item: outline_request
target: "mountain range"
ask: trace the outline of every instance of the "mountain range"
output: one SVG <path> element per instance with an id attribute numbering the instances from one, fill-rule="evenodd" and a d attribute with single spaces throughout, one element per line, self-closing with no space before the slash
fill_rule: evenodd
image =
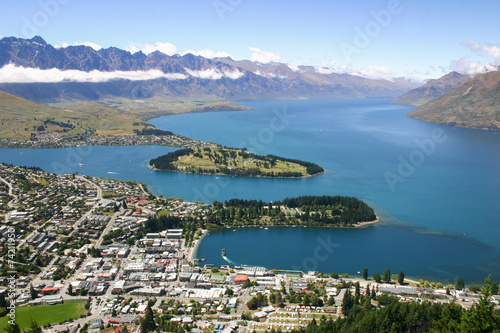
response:
<path id="1" fill-rule="evenodd" d="M 260 63 L 247 60 L 237 61 L 230 58 L 216 58 L 210 59 L 190 54 L 170 56 L 158 51 L 148 54 L 141 52 L 132 53 L 115 47 L 97 50 L 83 45 L 57 48 L 49 44 L 41 37 L 37 36 L 30 39 L 7 37 L 0 39 L 0 90 L 38 102 L 49 103 L 71 100 L 99 101 L 108 98 L 144 99 L 160 97 L 178 100 L 228 101 L 243 100 L 346 98 L 356 98 L 395 97 L 417 86 L 414 82 L 400 79 L 392 81 L 372 79 L 356 75 L 335 73 L 328 69 L 309 66 L 293 66 L 280 63 Z M 1 76 L 8 78 L 2 80 Z"/>

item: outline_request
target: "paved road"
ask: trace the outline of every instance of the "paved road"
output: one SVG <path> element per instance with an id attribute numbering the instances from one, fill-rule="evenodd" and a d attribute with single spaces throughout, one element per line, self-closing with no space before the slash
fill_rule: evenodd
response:
<path id="1" fill-rule="evenodd" d="M 81 218 L 77 220 L 73 226 L 73 229 L 68 236 L 72 236 L 76 231 L 81 223 L 87 219 L 87 217 L 94 213 L 94 211 L 98 206 L 102 199 L 102 190 L 98 185 L 94 183 L 82 176 L 77 175 L 76 178 L 82 181 L 86 182 L 91 185 L 97 189 L 97 198 L 96 202 L 93 207 L 84 214 Z"/>
<path id="2" fill-rule="evenodd" d="M 10 196 L 14 198 L 8 202 L 8 206 L 12 208 L 13 206 L 13 201 L 17 201 L 17 196 L 13 194 L 13 187 L 11 183 L 4 179 L 5 178 L 0 177 L 0 181 L 4 182 L 8 187 L 9 188 L 8 193 L 9 197 Z M 11 213 L 9 213 L 5 215 L 5 222 L 8 222 L 8 218 L 10 214 Z"/>

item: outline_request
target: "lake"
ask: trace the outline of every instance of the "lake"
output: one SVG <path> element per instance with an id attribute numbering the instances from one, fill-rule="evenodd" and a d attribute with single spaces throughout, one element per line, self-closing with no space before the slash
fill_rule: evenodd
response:
<path id="1" fill-rule="evenodd" d="M 222 201 L 232 198 L 279 200 L 288 196 L 311 195 L 350 195 L 366 200 L 384 221 L 374 227 L 358 230 L 307 228 L 232 229 L 213 232 L 202 241 L 197 255 L 216 265 L 224 263 L 220 253 L 222 246 L 228 251 L 228 259 L 237 263 L 283 269 L 298 267 L 323 271 L 354 274 L 368 266 L 371 274 L 389 268 L 396 274 L 402 268 L 408 276 L 421 277 L 448 282 L 461 275 L 468 282 L 480 282 L 490 273 L 500 280 L 500 204 L 500 133 L 451 127 L 422 122 L 403 116 L 414 107 L 387 104 L 387 98 L 353 100 L 275 101 L 241 102 L 259 110 L 188 114 L 150 120 L 156 127 L 199 140 L 216 142 L 231 147 L 246 147 L 253 152 L 307 160 L 322 166 L 328 171 L 312 178 L 298 179 L 273 179 L 181 174 L 149 170 L 148 160 L 175 149 L 155 146 L 87 147 L 60 149 L 0 149 L 0 161 L 20 165 L 34 165 L 51 172 L 65 173 L 77 171 L 89 175 L 141 181 L 147 184 L 157 194 L 207 202 Z M 314 250 L 325 242 L 336 245 L 331 248 Z"/>

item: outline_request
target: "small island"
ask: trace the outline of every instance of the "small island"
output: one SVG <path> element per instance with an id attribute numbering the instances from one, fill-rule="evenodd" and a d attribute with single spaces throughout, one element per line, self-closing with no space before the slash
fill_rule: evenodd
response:
<path id="1" fill-rule="evenodd" d="M 259 177 L 282 178 L 299 178 L 312 176 L 325 171 L 322 167 L 314 163 L 280 157 L 273 155 L 269 155 L 263 156 L 248 152 L 246 149 L 239 149 L 218 146 L 214 147 L 198 147 L 181 149 L 151 160 L 149 164 L 152 168 L 160 170 L 201 174 L 219 174 L 236 176 Z"/>

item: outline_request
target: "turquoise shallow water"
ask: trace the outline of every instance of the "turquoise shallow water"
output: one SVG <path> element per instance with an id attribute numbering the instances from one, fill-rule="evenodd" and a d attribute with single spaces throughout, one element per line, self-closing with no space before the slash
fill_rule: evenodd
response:
<path id="1" fill-rule="evenodd" d="M 412 107 L 388 104 L 384 99 L 356 100 L 282 101 L 243 102 L 259 110 L 192 114 L 158 118 L 151 121 L 157 127 L 200 140 L 211 141 L 234 147 L 246 147 L 259 154 L 273 154 L 316 162 L 328 171 L 316 177 L 304 179 L 263 179 L 181 174 L 153 171 L 146 167 L 147 160 L 173 150 L 167 147 L 91 147 L 60 149 L 0 149 L 0 161 L 21 165 L 35 165 L 52 172 L 78 172 L 95 176 L 137 180 L 149 184 L 155 193 L 207 202 L 237 198 L 276 200 L 289 196 L 312 194 L 351 195 L 365 200 L 374 207 L 384 221 L 375 227 L 359 230 L 280 228 L 220 231 L 205 238 L 199 249 L 199 256 L 221 265 L 221 243 L 228 249 L 228 259 L 241 264 L 250 264 L 282 269 L 311 265 L 316 261 L 319 270 L 355 273 L 367 265 L 372 273 L 390 267 L 394 271 L 404 269 L 407 275 L 431 277 L 450 281 L 461 275 L 469 281 L 480 281 L 489 273 L 500 280 L 500 227 L 500 133 L 451 127 L 420 122 L 404 116 Z M 318 243 L 318 236 L 330 236 L 340 245 L 323 260 L 314 259 L 314 251 Z M 238 255 L 238 245 L 247 250 Z"/>

